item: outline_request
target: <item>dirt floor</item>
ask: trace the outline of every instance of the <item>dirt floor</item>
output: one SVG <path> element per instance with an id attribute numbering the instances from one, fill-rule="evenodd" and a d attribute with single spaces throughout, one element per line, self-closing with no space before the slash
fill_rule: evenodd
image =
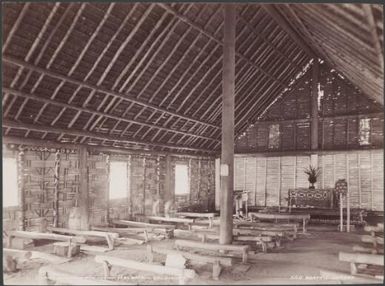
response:
<path id="1" fill-rule="evenodd" d="M 235 265 L 223 269 L 219 281 L 213 280 L 211 276 L 211 266 L 207 265 L 193 266 L 199 276 L 187 283 L 190 284 L 287 284 L 320 284 L 320 269 L 348 273 L 350 269 L 349 264 L 338 260 L 338 251 L 351 252 L 353 244 L 359 244 L 361 232 L 343 233 L 337 232 L 335 226 L 310 226 L 306 235 L 301 235 L 294 241 L 282 242 L 282 249 L 274 249 L 267 253 L 257 253 L 249 257 L 249 264 L 250 268 L 245 270 L 239 258 L 235 259 Z M 103 279 L 103 268 L 101 264 L 95 262 L 93 254 L 99 255 L 101 253 L 83 254 L 74 258 L 69 262 L 54 266 L 60 269 L 81 276 Z M 172 284 L 177 284 L 179 280 L 136 271 L 131 271 L 118 267 L 112 267 L 111 276 L 122 284 L 126 283 L 163 285 Z M 4 285 L 32 285 L 38 283 L 37 276 L 39 267 L 48 263 L 36 259 L 18 266 L 22 269 L 16 273 L 4 275 Z M 135 245 L 133 246 L 120 246 L 115 250 L 102 254 L 146 262 L 146 245 Z M 173 240 L 152 241 L 153 245 L 172 248 Z M 52 244 L 33 248 L 36 250 L 48 252 L 52 251 Z M 161 256 L 156 256 L 154 260 L 160 262 Z"/>

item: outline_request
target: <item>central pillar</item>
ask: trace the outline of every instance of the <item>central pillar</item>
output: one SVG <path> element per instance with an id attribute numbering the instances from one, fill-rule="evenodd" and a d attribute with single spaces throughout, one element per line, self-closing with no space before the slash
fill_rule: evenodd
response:
<path id="1" fill-rule="evenodd" d="M 318 110 L 319 107 L 318 102 L 318 93 L 319 71 L 319 65 L 318 60 L 319 59 L 315 58 L 313 63 L 312 72 L 312 89 L 311 94 L 312 98 L 311 119 L 311 149 L 313 150 L 317 150 L 318 148 L 318 119 L 319 121 Z"/>
<path id="2" fill-rule="evenodd" d="M 233 214 L 233 176 L 234 172 L 233 168 L 234 164 L 234 114 L 235 80 L 235 42 L 236 20 L 236 8 L 234 4 L 223 4 L 224 8 L 224 34 L 223 57 L 223 81 L 222 85 L 223 89 L 222 110 L 222 126 L 221 171 L 221 187 L 220 222 L 220 237 L 219 242 L 222 244 L 232 244 Z"/>

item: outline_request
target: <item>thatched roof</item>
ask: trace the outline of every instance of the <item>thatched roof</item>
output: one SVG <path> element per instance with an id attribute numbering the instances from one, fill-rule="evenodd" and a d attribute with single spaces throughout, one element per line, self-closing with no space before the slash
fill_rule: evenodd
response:
<path id="1" fill-rule="evenodd" d="M 182 3 L 178 4 L 152 3 L 5 3 L 3 7 L 3 136 L 143 150 L 199 153 L 210 154 L 220 149 L 221 129 L 221 114 L 223 14 L 219 3 Z M 286 89 L 310 61 L 316 57 L 324 60 L 345 76 L 368 96 L 383 104 L 383 13 L 381 5 L 343 4 L 323 4 L 267 5 L 247 3 L 237 5 L 238 12 L 236 32 L 236 90 L 235 131 L 238 135 L 246 128 L 251 119 L 257 118 L 282 91 Z"/>

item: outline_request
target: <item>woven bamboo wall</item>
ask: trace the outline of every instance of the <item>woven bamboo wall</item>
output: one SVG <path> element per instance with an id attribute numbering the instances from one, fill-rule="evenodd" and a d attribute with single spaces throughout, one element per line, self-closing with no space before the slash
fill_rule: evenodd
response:
<path id="1" fill-rule="evenodd" d="M 235 159 L 234 165 L 235 173 L 234 188 L 249 191 L 249 201 L 250 205 L 261 206 L 287 206 L 288 189 L 292 188 L 307 188 L 309 185 L 304 169 L 309 166 L 311 160 L 310 155 L 276 156 L 272 157 L 254 156 L 242 156 L 238 155 Z M 351 198 L 352 207 L 362 208 L 372 210 L 383 211 L 383 149 L 371 150 L 320 153 L 318 156 L 318 166 L 321 170 L 321 174 L 316 186 L 322 188 L 327 188 L 334 187 L 335 182 L 339 179 L 347 179 Z"/>
<path id="2" fill-rule="evenodd" d="M 377 103 L 369 99 L 350 83 L 323 63 L 320 67 L 320 89 L 325 95 L 320 99 L 319 122 L 319 140 L 318 149 L 323 150 L 335 150 L 373 148 L 383 147 L 383 131 L 384 121 L 383 112 L 383 108 Z M 236 141 L 236 151 L 244 153 L 249 152 L 285 151 L 292 150 L 310 150 L 311 83 L 312 70 L 311 69 L 280 99 L 275 102 L 258 121 L 250 125 L 244 133 L 239 135 Z M 370 118 L 370 144 L 366 146 L 359 145 L 359 118 Z M 269 148 L 269 127 L 273 124 L 279 124 L 280 136 L 280 143 L 278 147 L 273 149 Z"/>
<path id="3" fill-rule="evenodd" d="M 165 200 L 166 160 L 165 156 L 157 156 L 89 154 L 88 159 L 88 176 L 90 225 L 106 225 L 108 218 L 115 219 L 129 218 L 138 214 L 151 215 L 153 203 L 160 198 L 160 211 L 163 212 Z M 47 220 L 51 226 L 54 221 L 54 186 L 55 149 L 50 150 L 30 147 L 21 152 L 15 149 L 4 148 L 3 156 L 17 158 L 18 162 L 20 207 L 12 207 L 3 209 L 3 217 L 4 229 L 23 229 L 23 210 L 24 212 L 24 229 L 39 232 L 43 218 Z M 215 171 L 214 160 L 205 158 L 181 158 L 171 157 L 170 192 L 174 193 L 174 169 L 176 163 L 184 163 L 190 165 L 190 195 L 175 198 L 177 206 L 199 205 L 203 209 L 208 209 L 210 204 L 214 204 L 214 177 Z M 58 227 L 68 227 L 68 221 L 71 208 L 78 206 L 79 178 L 79 161 L 78 154 L 73 150 L 59 150 L 60 154 L 58 212 L 59 216 Z M 127 199 L 121 199 L 109 200 L 109 165 L 110 161 L 122 161 L 127 162 L 127 173 L 129 177 L 127 189 Z"/>

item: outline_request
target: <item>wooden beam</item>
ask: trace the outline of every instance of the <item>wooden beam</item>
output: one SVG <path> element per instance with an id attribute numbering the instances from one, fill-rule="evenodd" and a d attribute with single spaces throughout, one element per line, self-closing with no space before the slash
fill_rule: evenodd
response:
<path id="1" fill-rule="evenodd" d="M 92 132 L 84 131 L 80 131 L 72 129 L 68 129 L 31 124 L 15 122 L 7 120 L 3 120 L 2 125 L 4 127 L 23 129 L 28 130 L 40 132 L 45 132 L 60 133 L 72 135 L 77 136 L 83 136 L 101 140 L 108 140 L 115 141 L 115 143 L 127 144 L 136 144 L 151 145 L 159 147 L 162 147 L 170 149 L 175 149 L 195 151 L 206 152 L 211 153 L 214 151 L 209 150 L 191 147 L 176 146 L 169 144 L 160 144 L 148 142 L 122 139 L 118 137 Z"/>
<path id="2" fill-rule="evenodd" d="M 311 58 L 316 58 L 316 56 L 312 50 L 303 40 L 298 34 L 291 26 L 282 16 L 272 4 L 263 4 L 262 6 L 266 11 L 277 23 L 282 29 L 286 31 L 289 35 Z"/>
<path id="3" fill-rule="evenodd" d="M 87 148 L 83 146 L 79 148 L 79 192 L 79 196 L 78 201 L 81 215 L 80 228 L 83 230 L 89 230 L 90 225 L 89 222 L 89 210 L 90 212 L 89 203 L 89 197 L 88 164 L 88 152 Z"/>
<path id="4" fill-rule="evenodd" d="M 318 150 L 318 125 L 319 121 L 318 114 L 318 94 L 319 72 L 319 65 L 318 60 L 317 58 L 313 58 L 312 77 L 312 81 L 311 102 L 311 149 L 314 150 Z"/>
<path id="5" fill-rule="evenodd" d="M 152 151 L 144 150 L 146 151 L 131 150 L 127 148 L 117 147 L 91 146 L 85 144 L 65 143 L 47 140 L 36 139 L 11 136 L 4 136 L 2 139 L 4 144 L 13 144 L 23 146 L 31 146 L 51 148 L 65 148 L 73 150 L 77 150 L 81 146 L 85 146 L 89 148 L 90 152 L 104 153 L 115 154 L 113 153 L 120 154 L 134 155 L 132 154 L 141 155 L 148 155 L 171 156 L 187 158 L 191 157 L 194 158 L 198 158 L 198 156 L 193 156 L 187 153 L 173 153 L 162 151 Z M 208 154 L 207 158 L 212 158 Z"/>
<path id="6" fill-rule="evenodd" d="M 173 116 L 178 117 L 194 122 L 212 127 L 216 129 L 221 128 L 208 122 L 204 122 L 191 117 L 179 114 L 153 104 L 150 104 L 141 100 L 134 98 L 133 94 L 126 95 L 119 92 L 109 90 L 95 85 L 80 81 L 75 79 L 58 73 L 51 70 L 44 69 L 16 58 L 12 56 L 7 55 L 3 55 L 2 59 L 4 63 L 7 63 L 26 68 L 35 72 L 43 74 L 47 76 L 53 77 L 62 81 L 66 81 L 75 85 L 90 89 L 96 92 L 104 93 L 131 102 L 133 102 L 139 105 L 165 113 L 169 114 Z"/>
<path id="7" fill-rule="evenodd" d="M 362 4 L 364 12 L 365 12 L 368 23 L 369 21 L 369 26 L 370 32 L 372 37 L 375 50 L 378 58 L 378 63 L 379 61 L 382 71 L 384 67 L 383 65 L 384 60 L 383 55 L 383 50 L 380 43 L 379 36 L 377 32 L 377 26 L 374 18 L 372 4 Z"/>
<path id="8" fill-rule="evenodd" d="M 225 39 L 223 42 L 212 35 L 198 26 L 198 25 L 193 22 L 186 17 L 180 14 L 171 7 L 166 4 L 162 3 L 158 3 L 159 6 L 171 13 L 179 19 L 184 22 L 193 27 L 203 34 L 211 39 L 220 45 L 226 46 Z M 235 51 L 235 48 L 234 51 L 234 57 L 235 55 L 243 59 L 248 64 L 252 66 L 257 69 L 267 77 L 276 82 L 283 87 L 283 85 L 279 80 L 256 64 L 249 59 L 247 57 L 240 53 Z M 236 12 L 236 7 L 234 7 L 234 12 Z"/>
<path id="9" fill-rule="evenodd" d="M 156 129 L 167 132 L 171 132 L 199 138 L 212 140 L 218 142 L 220 141 L 217 139 L 200 135 L 169 128 L 155 125 L 144 122 L 123 118 L 119 116 L 113 115 L 103 111 L 95 110 L 81 106 L 76 106 L 66 103 L 61 102 L 48 98 L 43 98 L 36 95 L 31 94 L 11 88 L 3 87 L 4 92 L 22 97 L 26 99 L 42 102 L 46 104 L 53 104 L 51 105 L 62 107 L 62 111 L 68 109 L 77 110 L 78 112 L 82 112 L 89 113 L 103 117 L 113 119 L 122 122 L 130 123 L 148 127 Z M 59 115 L 56 120 L 60 118 Z M 71 124 L 68 126 L 70 127 L 73 125 Z M 105 100 L 107 97 L 105 95 Z M 53 125 L 51 122 L 51 126 Z"/>
<path id="10" fill-rule="evenodd" d="M 236 22 L 236 6 L 233 4 L 223 4 L 224 14 L 224 35 L 223 58 L 223 93 L 222 116 L 222 143 L 221 168 L 226 169 L 224 173 L 221 172 L 221 194 L 220 227 L 220 238 L 219 242 L 222 244 L 229 244 L 232 242 L 233 214 L 233 191 L 234 169 L 234 120 L 235 90 L 235 44 Z"/>

